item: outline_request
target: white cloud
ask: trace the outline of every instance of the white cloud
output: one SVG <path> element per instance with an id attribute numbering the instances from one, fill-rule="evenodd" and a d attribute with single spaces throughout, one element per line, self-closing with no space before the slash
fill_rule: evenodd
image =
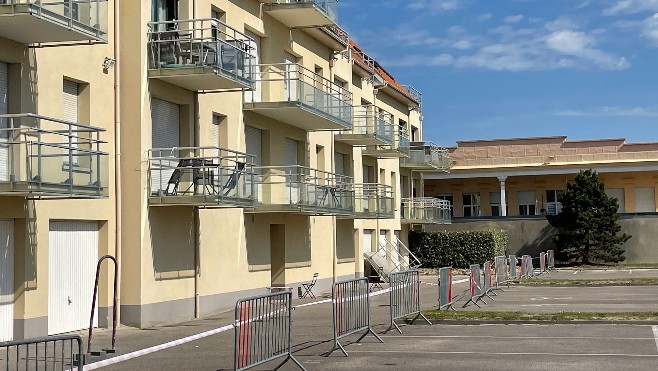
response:
<path id="1" fill-rule="evenodd" d="M 414 0 L 408 4 L 408 7 L 415 10 L 419 10 L 423 11 L 428 10 L 433 14 L 444 13 L 449 11 L 453 11 L 459 9 L 463 4 L 464 0 Z"/>
<path id="2" fill-rule="evenodd" d="M 481 22 L 486 21 L 492 18 L 492 13 L 484 13 L 479 15 L 478 15 L 476 19 Z"/>
<path id="3" fill-rule="evenodd" d="M 647 40 L 652 47 L 658 47 L 658 12 L 652 16 L 646 19 L 642 23 L 642 29 L 641 36 L 646 40 Z"/>
<path id="4" fill-rule="evenodd" d="M 640 117 L 651 118 L 658 117 L 658 107 L 629 107 L 607 106 L 586 110 L 564 110 L 556 111 L 553 115 L 560 116 L 583 117 L 601 117 L 605 116 L 620 117 Z"/>
<path id="5" fill-rule="evenodd" d="M 614 4 L 604 9 L 601 13 L 605 16 L 614 16 L 622 14 L 633 14 L 642 12 L 649 11 L 653 12 L 658 11 L 658 0 L 616 0 Z"/>
<path id="6" fill-rule="evenodd" d="M 507 23 L 516 23 L 520 22 L 524 19 L 524 15 L 512 15 L 505 17 L 504 21 Z"/>
<path id="7" fill-rule="evenodd" d="M 456 49 L 463 50 L 467 50 L 472 48 L 473 46 L 472 42 L 468 40 L 459 40 L 450 46 Z"/>

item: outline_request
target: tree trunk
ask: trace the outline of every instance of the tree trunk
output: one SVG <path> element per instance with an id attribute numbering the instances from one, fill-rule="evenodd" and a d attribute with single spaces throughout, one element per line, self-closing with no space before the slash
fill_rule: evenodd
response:
<path id="1" fill-rule="evenodd" d="M 584 252 L 583 250 L 582 265 L 589 264 L 590 245 L 590 243 L 589 239 L 588 239 L 585 245 Z"/>

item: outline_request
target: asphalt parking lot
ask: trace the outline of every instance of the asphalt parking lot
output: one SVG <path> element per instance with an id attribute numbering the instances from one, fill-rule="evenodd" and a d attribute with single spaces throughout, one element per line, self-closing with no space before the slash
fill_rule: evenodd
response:
<path id="1" fill-rule="evenodd" d="M 402 326 L 403 335 L 393 331 L 383 334 L 388 325 L 388 294 L 374 296 L 371 301 L 373 327 L 386 342 L 382 345 L 369 335 L 362 343 L 352 343 L 359 335 L 354 335 L 345 339 L 349 358 L 337 352 L 329 357 L 320 356 L 332 347 L 332 321 L 331 306 L 328 302 L 300 307 L 293 312 L 293 354 L 309 370 L 333 370 L 351 368 L 370 370 L 406 368 L 416 370 L 544 370 L 655 369 L 658 359 L 657 327 L 643 323 L 638 325 L 582 324 L 540 324 L 426 325 Z M 198 370 L 227 370 L 233 367 L 234 332 L 229 326 L 233 321 L 233 313 L 223 313 L 212 318 L 145 330 L 122 328 L 118 336 L 117 344 L 122 354 L 143 354 L 122 362 L 101 367 L 105 370 L 166 370 L 175 369 Z M 569 287 L 514 286 L 507 288 L 480 310 L 509 310 L 529 312 L 583 311 L 654 311 L 658 306 L 655 286 L 603 287 Z M 437 289 L 435 276 L 424 276 L 421 294 L 424 308 L 429 309 L 436 305 Z M 162 350 L 152 352 L 154 346 L 214 330 L 217 333 Z M 108 342 L 109 331 L 99 330 L 93 340 L 99 347 Z M 459 295 L 468 288 L 466 281 L 454 285 L 454 294 Z M 261 370 L 273 369 L 278 363 L 272 362 L 255 368 Z M 552 278 L 558 278 L 556 273 L 573 276 L 573 272 L 562 271 L 551 274 Z M 295 365 L 289 362 L 280 369 L 295 370 Z M 616 271 L 611 276 L 631 275 L 635 273 Z M 658 270 L 641 273 L 658 277 Z M 309 304 L 309 301 L 295 301 L 294 305 Z M 455 277 L 454 281 L 459 282 L 466 277 Z M 462 300 L 455 304 L 460 309 Z M 471 305 L 468 310 L 478 310 Z"/>

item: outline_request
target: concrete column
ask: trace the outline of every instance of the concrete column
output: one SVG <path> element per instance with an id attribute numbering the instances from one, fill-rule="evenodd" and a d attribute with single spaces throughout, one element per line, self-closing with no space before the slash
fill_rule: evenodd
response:
<path id="1" fill-rule="evenodd" d="M 506 199 L 506 191 L 505 184 L 507 176 L 500 176 L 498 177 L 500 184 L 500 200 L 501 216 L 507 216 Z"/>

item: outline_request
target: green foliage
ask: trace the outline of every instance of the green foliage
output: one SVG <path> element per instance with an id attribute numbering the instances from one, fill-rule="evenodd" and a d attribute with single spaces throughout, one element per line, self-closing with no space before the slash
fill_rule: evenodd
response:
<path id="1" fill-rule="evenodd" d="M 562 211 L 556 216 L 546 216 L 550 224 L 558 230 L 552 237 L 556 245 L 556 259 L 567 262 L 580 260 L 584 265 L 592 261 L 612 262 L 616 263 L 625 260 L 624 251 L 621 246 L 632 237 L 624 233 L 620 235 L 621 227 L 617 222 L 619 217 L 617 211 L 619 206 L 616 198 L 610 198 L 605 192 L 604 184 L 599 178 L 596 172 L 590 169 L 579 173 L 573 182 L 568 182 L 562 200 Z"/>
<path id="2" fill-rule="evenodd" d="M 508 238 L 507 232 L 502 230 L 490 230 L 486 231 L 456 231 L 434 232 L 410 232 L 409 236 L 410 250 L 418 257 L 425 268 L 437 268 L 451 266 L 458 268 L 466 268 L 471 264 L 482 264 L 487 261 L 492 261 L 495 256 L 500 256 L 505 254 Z"/>

